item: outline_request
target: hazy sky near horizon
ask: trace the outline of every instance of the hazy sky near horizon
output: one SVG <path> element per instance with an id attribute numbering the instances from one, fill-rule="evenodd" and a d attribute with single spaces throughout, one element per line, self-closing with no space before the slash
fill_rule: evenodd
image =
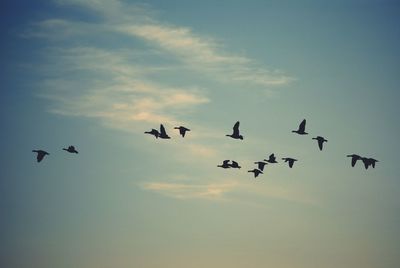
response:
<path id="1" fill-rule="evenodd" d="M 3 123 L 1 145 L 3 153 L 0 157 L 1 267 L 80 268 L 132 267 L 149 268 L 251 267 L 306 268 L 334 267 L 395 268 L 400 265 L 400 172 L 397 165 L 399 124 L 400 36 L 399 19 L 400 5 L 395 1 L 374 0 L 324 1 L 192 1 L 176 0 L 160 1 L 85 0 L 23 1 L 0 2 L 1 107 L 0 118 Z M 247 170 L 255 168 L 253 162 L 267 158 L 272 152 L 278 156 L 279 164 L 267 166 L 264 174 L 255 179 Z M 377 168 L 365 170 L 360 162 L 353 169 L 346 155 L 354 153 L 378 159 Z M 157 140 L 143 133 L 163 123 L 171 140 Z M 240 121 L 244 141 L 227 138 L 235 121 Z M 243 167 L 239 170 L 216 168 L 225 159 L 234 159 Z M 291 133 L 305 117 L 309 136 L 301 136 Z M 32 149 L 42 149 L 51 153 L 40 163 L 36 163 Z M 322 153 L 311 138 L 322 135 L 328 140 Z M 193 130 L 183 139 L 173 127 L 183 125 Z M 299 159 L 291 170 L 279 159 L 290 156 Z M 76 146 L 79 155 L 68 154 L 60 149 L 72 144 Z"/>

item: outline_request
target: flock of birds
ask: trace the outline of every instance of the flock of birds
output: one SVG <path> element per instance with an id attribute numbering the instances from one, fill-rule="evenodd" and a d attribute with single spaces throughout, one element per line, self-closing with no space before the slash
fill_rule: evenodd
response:
<path id="1" fill-rule="evenodd" d="M 255 178 L 262 174 L 266 165 L 278 163 L 273 152 L 269 157 L 270 158 L 254 162 L 257 166 L 253 169 L 247 172 L 253 173 Z M 359 159 L 364 163 L 365 170 L 371 166 L 375 169 L 375 164 L 380 161 L 373 158 L 365 157 L 355 154 L 347 155 L 347 157 L 351 157 L 351 166 L 354 167 Z M 161 123 L 160 130 L 154 129 L 143 133 L 153 135 L 157 139 L 170 139 L 170 137 L 167 133 L 164 126 Z M 222 164 L 216 166 L 225 169 L 230 168 L 235 168 L 240 169 L 241 167 L 237 161 L 231 160 L 223 160 Z M 239 130 L 240 123 L 238 120 L 234 125 L 232 134 L 225 135 L 234 139 L 238 139 L 242 140 L 244 139 Z M 297 130 L 293 130 L 292 132 L 300 135 L 309 135 L 305 132 L 306 120 L 304 119 L 300 124 Z M 32 152 L 37 153 L 37 162 L 41 162 L 46 155 L 49 155 L 49 153 L 43 150 L 33 150 Z M 328 141 L 323 136 L 319 136 L 311 138 L 317 141 L 320 151 L 322 151 L 324 143 Z M 292 168 L 297 159 L 289 157 L 285 157 L 281 159 L 286 163 L 288 163 L 289 168 Z M 173 129 L 178 129 L 181 136 L 185 138 L 186 132 L 191 130 L 183 126 L 175 127 Z M 68 152 L 78 154 L 74 146 L 71 145 L 67 148 L 62 149 Z"/>
<path id="2" fill-rule="evenodd" d="M 51 154 L 43 150 L 33 150 L 31 151 L 37 153 L 36 157 L 37 161 L 37 162 L 41 162 L 44 158 L 46 155 L 50 155 Z M 75 148 L 75 147 L 71 145 L 67 148 L 62 148 L 62 150 L 64 150 L 70 153 L 73 153 L 78 154 L 78 152 Z"/>
<path id="3" fill-rule="evenodd" d="M 247 171 L 254 174 L 254 177 L 257 177 L 261 174 L 263 174 L 264 169 L 267 164 L 273 164 L 278 163 L 273 152 L 269 157 L 270 158 L 259 161 L 253 162 L 258 166 L 253 169 Z M 360 160 L 364 163 L 365 168 L 368 169 L 370 165 L 375 169 L 375 163 L 379 161 L 373 158 L 363 157 L 355 154 L 347 155 L 347 157 L 352 157 L 351 166 L 354 167 L 357 161 Z M 161 123 L 160 130 L 154 129 L 143 133 L 152 135 L 156 138 L 167 139 L 171 139 L 166 132 L 165 128 Z M 216 166 L 225 169 L 230 168 L 234 168 L 240 169 L 241 167 L 237 161 L 231 160 L 223 160 L 222 164 Z M 243 135 L 241 135 L 239 129 L 240 123 L 238 120 L 234 125 L 232 134 L 227 134 L 226 136 L 236 139 L 243 140 Z M 305 118 L 299 125 L 297 130 L 293 130 L 292 132 L 300 135 L 309 135 L 305 130 L 306 124 Z M 321 136 L 311 138 L 316 141 L 321 152 L 322 152 L 324 143 L 328 141 L 328 140 Z M 289 157 L 285 157 L 281 159 L 286 163 L 288 163 L 289 168 L 292 168 L 297 159 Z M 191 130 L 183 126 L 173 128 L 179 130 L 181 136 L 185 137 L 186 132 Z"/>

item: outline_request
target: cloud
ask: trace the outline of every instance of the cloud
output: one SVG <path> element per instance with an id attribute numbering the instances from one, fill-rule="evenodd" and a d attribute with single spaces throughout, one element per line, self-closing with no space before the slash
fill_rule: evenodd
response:
<path id="1" fill-rule="evenodd" d="M 248 204 L 256 205 L 267 200 L 275 200 L 295 203 L 304 205 L 319 206 L 320 202 L 305 192 L 299 189 L 295 189 L 269 184 L 268 187 L 264 187 L 259 184 L 244 182 L 240 180 L 232 178 L 230 181 L 221 181 L 221 179 L 215 179 L 211 182 L 199 184 L 193 183 L 188 183 L 188 179 L 189 177 L 181 175 L 178 181 L 170 180 L 166 182 L 151 182 L 141 183 L 140 186 L 142 189 L 158 193 L 170 197 L 180 199 L 202 199 L 218 201 L 243 202 L 244 201 Z M 247 195 L 248 198 L 239 198 Z"/>
<path id="2" fill-rule="evenodd" d="M 253 60 L 242 56 L 232 55 L 222 51 L 221 46 L 210 38 L 205 38 L 199 35 L 194 34 L 191 29 L 187 28 L 160 24 L 152 24 L 150 25 L 132 25 L 119 27 L 120 31 L 134 36 L 142 38 L 151 44 L 159 47 L 173 54 L 190 68 L 204 72 L 209 75 L 212 74 L 216 79 L 226 82 L 245 82 L 249 84 L 261 86 L 282 85 L 290 82 L 294 79 L 277 71 L 270 71 L 261 67 L 257 67 Z"/>
<path id="3" fill-rule="evenodd" d="M 181 199 L 188 199 L 197 198 L 215 200 L 224 200 L 224 194 L 231 191 L 236 187 L 236 183 L 232 182 L 228 183 L 197 184 L 190 184 L 163 182 L 152 182 L 150 183 L 145 183 L 142 185 L 142 189 L 149 190 L 163 194 L 170 197 Z"/>
<path id="4" fill-rule="evenodd" d="M 173 146 L 174 154 L 169 158 L 178 163 L 184 163 L 194 169 L 209 168 L 210 161 L 214 168 L 221 160 L 221 150 L 226 154 L 233 146 L 222 143 L 217 137 L 223 137 L 232 129 L 228 128 L 226 133 L 210 129 L 206 107 L 213 101 L 214 86 L 226 91 L 246 85 L 246 89 L 264 90 L 289 83 L 294 79 L 281 72 L 265 68 L 261 64 L 250 58 L 230 52 L 227 46 L 208 36 L 197 34 L 193 29 L 158 21 L 154 10 L 145 5 L 134 5 L 116 0 L 57 0 L 60 8 L 67 8 L 72 5 L 76 6 L 96 17 L 84 21 L 74 18 L 51 18 L 32 24 L 27 31 L 22 34 L 24 38 L 47 38 L 49 46 L 42 49 L 43 63 L 38 68 L 41 73 L 41 90 L 38 95 L 49 100 L 48 111 L 60 115 L 93 118 L 107 127 L 142 135 L 144 131 L 158 127 L 161 122 L 169 127 L 177 125 L 185 125 L 192 129 L 183 143 L 172 139 L 164 146 Z M 258 192 L 256 188 L 250 187 L 238 178 L 228 182 L 219 180 L 197 183 L 195 178 L 188 176 L 184 183 L 171 181 L 157 182 L 148 182 L 141 185 L 144 189 L 180 199 L 197 198 L 220 200 L 227 200 L 227 194 L 240 190 Z M 287 199 L 294 195 L 289 193 L 266 190 L 267 195 Z M 201 109 L 203 116 L 193 116 Z M 208 177 L 216 176 L 215 171 L 211 171 Z M 148 150 L 145 145 L 142 150 Z"/>
<path id="5" fill-rule="evenodd" d="M 183 112 L 187 113 L 192 107 L 206 103 L 210 101 L 199 88 L 179 88 L 146 80 L 146 75 L 153 72 L 153 68 L 148 68 L 129 63 L 131 57 L 127 51 L 111 51 L 90 47 L 75 47 L 71 49 L 62 49 L 54 50 L 55 57 L 62 61 L 61 72 L 62 74 L 79 72 L 78 78 L 72 81 L 62 78 L 43 80 L 45 89 L 40 95 L 53 101 L 56 108 L 50 110 L 59 114 L 88 117 L 97 117 L 104 120 L 112 120 L 114 124 L 120 122 L 138 121 L 158 124 L 162 122 L 174 124 L 179 122 L 176 116 Z"/>

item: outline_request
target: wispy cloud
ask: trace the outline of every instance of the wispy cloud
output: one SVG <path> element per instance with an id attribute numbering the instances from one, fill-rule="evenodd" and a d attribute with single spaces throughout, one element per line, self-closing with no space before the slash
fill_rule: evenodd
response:
<path id="1" fill-rule="evenodd" d="M 197 130 L 190 133 L 191 140 L 183 143 L 172 141 L 175 161 L 202 167 L 206 161 L 214 162 L 213 168 L 221 161 L 220 149 L 226 149 L 223 144 L 214 141 L 213 137 L 225 135 L 204 127 L 208 124 L 192 116 L 201 109 L 207 110 L 207 106 L 212 100 L 213 91 L 210 89 L 216 84 L 227 85 L 242 89 L 243 84 L 249 89 L 263 90 L 290 83 L 293 79 L 279 71 L 267 69 L 253 59 L 230 52 L 227 46 L 208 36 L 197 34 L 192 28 L 173 25 L 158 21 L 155 16 L 156 12 L 145 5 L 133 5 L 117 0 L 56 0 L 62 9 L 74 4 L 85 11 L 96 15 L 95 19 L 84 21 L 76 19 L 52 18 L 34 23 L 22 36 L 26 38 L 46 38 L 49 42 L 49 46 L 43 50 L 44 62 L 41 66 L 42 74 L 42 90 L 39 95 L 50 100 L 49 111 L 60 115 L 95 118 L 105 126 L 143 135 L 143 131 L 158 127 L 160 123 L 170 125 L 184 125 Z M 188 181 L 176 183 L 172 181 L 142 183 L 143 189 L 182 199 L 189 198 L 200 198 L 218 200 L 226 200 L 226 195 L 237 190 L 257 191 L 236 180 L 197 183 L 188 176 Z M 202 83 L 193 82 L 186 76 L 196 76 Z M 196 158 L 195 162 L 191 162 L 190 157 Z M 216 175 L 212 171 L 208 177 Z"/>
<path id="2" fill-rule="evenodd" d="M 220 179 L 213 179 L 214 182 L 192 183 L 188 183 L 188 176 L 185 180 L 183 175 L 182 177 L 178 182 L 171 180 L 164 182 L 148 182 L 140 184 L 141 188 L 147 190 L 162 194 L 171 197 L 179 199 L 205 199 L 217 201 L 222 201 L 239 202 L 243 201 L 238 198 L 234 193 L 241 195 L 239 196 L 247 195 L 252 196 L 252 199 L 261 200 L 265 202 L 268 200 L 274 200 L 290 202 L 306 205 L 318 206 L 320 202 L 302 190 L 285 187 L 269 184 L 268 187 L 263 187 L 258 184 L 251 183 L 232 178 L 228 182 Z M 257 202 L 247 201 L 248 204 L 257 204 Z"/>
<path id="3" fill-rule="evenodd" d="M 195 34 L 189 28 L 158 24 L 145 24 L 143 25 L 131 25 L 119 27 L 120 31 L 134 36 L 142 38 L 151 44 L 160 47 L 166 51 L 173 54 L 190 68 L 204 72 L 209 75 L 211 74 L 220 81 L 229 82 L 244 82 L 256 85 L 263 86 L 280 85 L 289 83 L 293 79 L 277 71 L 271 71 L 261 67 L 257 67 L 256 63 L 252 60 L 243 56 L 233 55 L 223 51 L 222 46 L 212 39 L 203 37 Z"/>
<path id="4" fill-rule="evenodd" d="M 200 184 L 185 184 L 181 183 L 161 182 L 153 182 L 149 183 L 144 183 L 142 186 L 144 189 L 149 190 L 163 194 L 174 198 L 183 199 L 199 198 L 204 199 L 217 200 L 221 201 L 226 199 L 224 195 L 225 194 L 231 191 L 236 187 L 236 183 L 232 182 L 224 183 Z"/>

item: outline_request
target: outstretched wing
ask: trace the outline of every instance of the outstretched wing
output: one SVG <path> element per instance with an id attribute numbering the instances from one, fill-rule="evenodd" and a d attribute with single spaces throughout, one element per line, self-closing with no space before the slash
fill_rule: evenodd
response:
<path id="1" fill-rule="evenodd" d="M 292 168 L 294 163 L 294 160 L 290 159 L 291 160 L 288 160 L 289 167 Z"/>
<path id="2" fill-rule="evenodd" d="M 266 164 L 265 162 L 258 162 L 258 169 L 262 171 L 264 168 Z"/>
<path id="3" fill-rule="evenodd" d="M 37 152 L 37 162 L 41 162 L 43 159 L 45 155 L 45 153 L 41 151 Z"/>
<path id="4" fill-rule="evenodd" d="M 233 129 L 233 134 L 234 136 L 239 135 L 239 127 L 240 123 L 241 122 L 237 121 L 234 126 Z"/>
<path id="5" fill-rule="evenodd" d="M 324 140 L 320 138 L 318 140 L 318 145 L 320 150 L 322 150 L 323 146 L 323 144 Z"/>
<path id="6" fill-rule="evenodd" d="M 164 127 L 161 123 L 160 125 L 160 133 L 162 136 L 167 135 Z"/>
<path id="7" fill-rule="evenodd" d="M 371 161 L 371 164 L 374 169 L 375 167 L 375 161 Z"/>
<path id="8" fill-rule="evenodd" d="M 300 123 L 299 127 L 298 131 L 299 129 L 299 132 L 304 132 L 305 131 L 306 119 L 305 119 Z"/>
<path id="9" fill-rule="evenodd" d="M 351 166 L 354 167 L 358 159 L 358 157 L 353 156 L 352 159 Z"/>
<path id="10" fill-rule="evenodd" d="M 223 165 L 228 165 L 230 160 L 224 160 L 223 163 Z"/>
<path id="11" fill-rule="evenodd" d="M 363 158 L 362 160 L 364 164 L 366 170 L 367 169 L 368 169 L 370 163 L 369 162 L 367 159 Z"/>
<path id="12" fill-rule="evenodd" d="M 276 160 L 276 156 L 275 158 L 274 153 L 272 153 L 269 157 L 270 162 L 271 161 L 275 161 Z"/>

